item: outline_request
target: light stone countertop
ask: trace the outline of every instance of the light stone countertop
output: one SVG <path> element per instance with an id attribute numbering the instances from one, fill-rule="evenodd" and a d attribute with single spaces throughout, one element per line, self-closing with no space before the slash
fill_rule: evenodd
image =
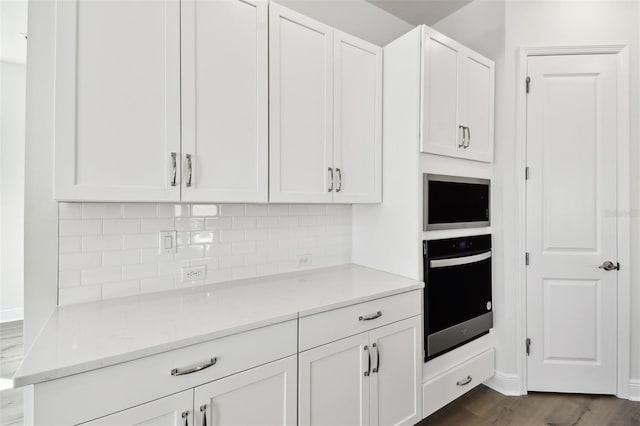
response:
<path id="1" fill-rule="evenodd" d="M 423 288 L 423 282 L 355 265 L 338 266 L 217 284 L 200 287 L 59 307 L 54 312 L 26 356 L 14 377 L 14 386 L 19 387 L 64 377 L 253 329 L 366 301 Z"/>

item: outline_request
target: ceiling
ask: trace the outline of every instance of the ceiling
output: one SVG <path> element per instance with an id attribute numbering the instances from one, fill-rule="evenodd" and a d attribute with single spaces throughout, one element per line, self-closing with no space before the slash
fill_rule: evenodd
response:
<path id="1" fill-rule="evenodd" d="M 473 0 L 366 0 L 369 2 L 405 21 L 411 24 L 416 25 L 425 24 L 432 25 L 447 16 L 471 2 Z"/>

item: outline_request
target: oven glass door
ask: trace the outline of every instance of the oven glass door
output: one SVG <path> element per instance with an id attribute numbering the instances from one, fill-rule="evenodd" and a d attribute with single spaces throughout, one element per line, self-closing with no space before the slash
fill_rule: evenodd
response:
<path id="1" fill-rule="evenodd" d="M 427 334 L 432 334 L 484 314 L 492 310 L 491 278 L 491 250 L 477 254 L 447 259 L 430 259 L 428 265 L 426 281 L 426 322 Z"/>

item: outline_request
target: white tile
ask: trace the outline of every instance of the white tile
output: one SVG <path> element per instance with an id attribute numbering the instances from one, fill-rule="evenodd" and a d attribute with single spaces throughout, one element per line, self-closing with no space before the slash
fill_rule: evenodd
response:
<path id="1" fill-rule="evenodd" d="M 203 287 L 205 284 L 205 280 L 191 281 L 181 282 L 183 281 L 177 280 L 175 282 L 175 288 L 178 289 L 188 288 L 199 287 Z"/>
<path id="2" fill-rule="evenodd" d="M 116 266 L 123 265 L 136 264 L 140 263 L 140 250 L 136 249 L 131 250 L 111 251 L 104 252 L 102 255 L 103 257 L 102 261 L 104 266 Z"/>
<path id="3" fill-rule="evenodd" d="M 256 265 L 244 265 L 246 266 L 234 267 L 232 269 L 232 279 L 235 280 L 253 278 L 257 276 L 257 269 Z"/>
<path id="4" fill-rule="evenodd" d="M 326 206 L 326 215 L 351 215 L 351 206 L 349 205 L 333 204 Z"/>
<path id="5" fill-rule="evenodd" d="M 83 269 L 97 267 L 101 265 L 101 253 L 70 253 L 66 254 L 59 254 L 59 270 Z"/>
<path id="6" fill-rule="evenodd" d="M 334 217 L 332 216 L 317 216 L 318 224 L 320 226 L 332 225 L 334 222 Z"/>
<path id="7" fill-rule="evenodd" d="M 141 264 L 139 265 L 127 265 L 123 266 L 122 275 L 124 280 L 134 280 L 139 279 L 156 277 L 158 273 L 158 264 Z"/>
<path id="8" fill-rule="evenodd" d="M 232 278 L 232 270 L 229 268 L 225 269 L 220 269 L 215 271 L 211 271 L 207 273 L 207 278 L 205 282 L 207 284 L 211 284 L 230 281 Z"/>
<path id="9" fill-rule="evenodd" d="M 326 213 L 326 205 L 322 204 L 310 204 L 312 205 L 308 205 L 308 214 L 311 215 L 325 215 Z"/>
<path id="10" fill-rule="evenodd" d="M 190 205 L 186 204 L 168 204 L 164 203 L 158 205 L 158 217 L 188 217 L 190 214 Z"/>
<path id="11" fill-rule="evenodd" d="M 208 271 L 213 270 L 217 270 L 219 267 L 219 258 L 217 257 L 212 257 L 208 258 L 192 259 L 189 264 L 192 266 L 206 266 L 207 270 Z"/>
<path id="12" fill-rule="evenodd" d="M 207 231 L 199 231 L 197 232 L 192 232 L 190 238 L 191 244 L 208 244 L 218 242 L 219 236 L 217 232 Z"/>
<path id="13" fill-rule="evenodd" d="M 258 217 L 257 220 L 257 228 L 262 229 L 271 228 L 275 228 L 279 226 L 278 224 L 279 222 L 278 217 Z"/>
<path id="14" fill-rule="evenodd" d="M 58 284 L 60 288 L 72 287 L 81 286 L 81 274 L 80 270 L 62 270 L 64 271 L 59 271 L 58 276 Z"/>
<path id="15" fill-rule="evenodd" d="M 271 275 L 279 273 L 278 268 L 278 264 L 276 263 L 267 263 L 265 264 L 258 264 L 257 267 L 257 273 L 262 276 L 265 275 Z"/>
<path id="16" fill-rule="evenodd" d="M 59 253 L 65 253 L 82 252 L 82 237 L 59 237 Z"/>
<path id="17" fill-rule="evenodd" d="M 88 285 L 109 282 L 117 281 L 121 280 L 121 267 L 117 266 L 109 266 L 111 267 L 106 267 L 90 269 L 86 269 L 82 270 L 81 275 L 81 281 L 82 285 Z"/>
<path id="18" fill-rule="evenodd" d="M 101 299 L 102 292 L 101 285 L 92 285 L 86 286 L 65 288 L 61 288 L 59 292 L 59 305 L 67 305 L 97 301 Z"/>
<path id="19" fill-rule="evenodd" d="M 80 219 L 82 216 L 82 204 L 78 203 L 67 203 L 63 202 L 58 204 L 59 214 L 59 219 Z"/>
<path id="20" fill-rule="evenodd" d="M 102 233 L 102 220 L 97 220 L 61 220 L 59 223 L 59 230 L 60 236 L 76 236 L 99 235 Z"/>
<path id="21" fill-rule="evenodd" d="M 291 240 L 280 240 L 278 243 L 279 248 L 287 249 L 292 248 L 298 247 L 298 243 L 297 240 L 293 239 Z"/>
<path id="22" fill-rule="evenodd" d="M 231 244 L 229 243 L 222 243 L 218 244 L 207 244 L 205 247 L 205 257 L 211 257 L 223 255 L 229 255 L 232 253 Z"/>
<path id="23" fill-rule="evenodd" d="M 174 288 L 174 276 L 168 276 L 166 277 L 161 277 L 150 279 L 143 279 L 140 284 L 142 293 L 146 293 L 162 291 L 170 290 Z"/>
<path id="24" fill-rule="evenodd" d="M 210 230 L 215 230 L 232 229 L 232 217 L 215 217 L 211 218 L 205 218 L 205 229 Z"/>
<path id="25" fill-rule="evenodd" d="M 269 229 L 268 234 L 269 232 L 269 237 L 268 235 L 269 240 L 279 240 L 288 239 L 289 237 L 289 232 L 291 232 L 287 229 L 275 228 L 277 229 Z"/>
<path id="26" fill-rule="evenodd" d="M 289 251 L 286 249 L 275 249 L 268 252 L 267 253 L 267 260 L 269 263 L 278 262 L 283 262 L 288 260 L 289 258 Z"/>
<path id="27" fill-rule="evenodd" d="M 128 203 L 124 205 L 124 211 L 123 216 L 126 218 L 146 218 L 157 217 L 158 205 L 156 204 L 134 203 Z"/>
<path id="28" fill-rule="evenodd" d="M 279 227 L 293 228 L 298 226 L 299 222 L 299 217 L 295 216 L 282 216 L 284 217 L 279 217 Z"/>
<path id="29" fill-rule="evenodd" d="M 176 236 L 177 240 L 177 246 L 179 247 L 186 246 L 190 245 L 191 237 L 191 232 L 187 231 L 183 231 L 181 232 L 177 232 Z"/>
<path id="30" fill-rule="evenodd" d="M 278 248 L 278 242 L 273 240 L 268 240 L 270 241 L 257 241 L 256 243 L 256 247 L 257 251 L 262 252 L 267 252 Z"/>
<path id="31" fill-rule="evenodd" d="M 192 204 L 191 207 L 191 216 L 219 216 L 219 206 L 216 204 Z"/>
<path id="32" fill-rule="evenodd" d="M 256 217 L 233 217 L 232 224 L 232 229 L 255 229 L 256 227 Z"/>
<path id="33" fill-rule="evenodd" d="M 245 215 L 248 216 L 267 216 L 268 214 L 268 205 L 266 204 L 246 204 L 245 209 Z"/>
<path id="34" fill-rule="evenodd" d="M 141 232 L 146 233 L 173 230 L 174 228 L 174 218 L 148 218 L 141 220 Z"/>
<path id="35" fill-rule="evenodd" d="M 148 248 L 154 248 L 159 247 L 159 236 L 155 233 L 150 234 L 140 234 L 124 235 L 123 240 L 123 245 L 125 249 Z"/>
<path id="36" fill-rule="evenodd" d="M 86 219 L 109 218 L 122 218 L 122 204 L 106 203 L 84 203 L 82 206 L 82 217 Z"/>
<path id="37" fill-rule="evenodd" d="M 116 234 L 134 234 L 140 232 L 140 219 L 105 219 L 103 222 L 103 232 L 105 235 Z"/>
<path id="38" fill-rule="evenodd" d="M 158 264 L 158 276 L 169 276 L 169 275 L 173 276 L 179 273 L 182 266 L 181 262 L 173 261 L 175 262 L 162 263 Z"/>
<path id="39" fill-rule="evenodd" d="M 245 216 L 245 204 L 222 204 L 220 207 L 220 212 L 222 216 Z"/>
<path id="40" fill-rule="evenodd" d="M 183 260 L 204 257 L 205 249 L 205 245 L 192 245 L 178 248 L 177 252 L 175 255 L 175 260 Z"/>
<path id="41" fill-rule="evenodd" d="M 84 252 L 99 251 L 122 250 L 123 246 L 123 241 L 122 236 L 118 235 L 101 235 L 99 236 L 87 236 L 82 238 L 82 249 Z"/>
<path id="42" fill-rule="evenodd" d="M 120 297 L 125 297 L 140 294 L 140 283 L 136 279 L 131 281 L 126 281 L 110 283 L 104 283 L 102 286 L 102 299 L 108 299 Z"/>
<path id="43" fill-rule="evenodd" d="M 268 238 L 268 230 L 266 229 L 255 229 L 251 230 L 246 230 L 245 233 L 245 240 L 250 241 L 260 241 L 267 240 Z"/>
<path id="44" fill-rule="evenodd" d="M 233 242 L 232 245 L 232 255 L 241 254 L 254 253 L 256 250 L 256 243 L 252 241 L 244 241 L 240 242 Z"/>
<path id="45" fill-rule="evenodd" d="M 299 226 L 304 227 L 317 226 L 317 216 L 304 216 L 299 218 Z"/>
<path id="46" fill-rule="evenodd" d="M 291 204 L 293 205 L 289 205 L 289 215 L 296 216 L 300 216 L 307 215 L 308 213 L 308 205 L 300 204 Z"/>
<path id="47" fill-rule="evenodd" d="M 175 218 L 175 229 L 178 231 L 187 231 L 204 230 L 204 218 L 196 218 L 190 217 L 192 218 Z"/>
<path id="48" fill-rule="evenodd" d="M 271 216 L 287 216 L 289 213 L 289 205 L 285 204 L 270 204 L 268 210 L 268 215 Z"/>
<path id="49" fill-rule="evenodd" d="M 257 252 L 253 253 L 250 253 L 245 255 L 245 263 L 249 265 L 250 264 L 262 264 L 267 263 L 267 256 L 266 252 Z"/>
<path id="50" fill-rule="evenodd" d="M 239 266 L 243 266 L 245 264 L 245 260 L 244 255 L 223 255 L 219 257 L 219 262 L 220 269 L 230 268 Z"/>
<path id="51" fill-rule="evenodd" d="M 222 230 L 220 233 L 220 241 L 224 243 L 231 242 L 242 241 L 244 240 L 245 232 L 244 230 Z"/>
<path id="52" fill-rule="evenodd" d="M 152 248 L 148 249 L 141 249 L 140 252 L 139 263 L 145 264 L 148 263 L 156 263 L 154 264 L 166 263 L 175 261 L 175 255 L 171 254 L 166 255 L 164 254 L 160 254 L 158 248 Z"/>

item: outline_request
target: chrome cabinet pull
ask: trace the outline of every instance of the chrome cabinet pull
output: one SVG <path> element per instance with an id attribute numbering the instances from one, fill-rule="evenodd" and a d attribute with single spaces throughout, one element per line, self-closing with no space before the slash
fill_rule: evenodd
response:
<path id="1" fill-rule="evenodd" d="M 472 382 L 472 377 L 470 376 L 466 376 L 468 377 L 460 381 L 456 382 L 457 386 L 464 386 Z"/>
<path id="2" fill-rule="evenodd" d="M 338 185 L 336 191 L 336 192 L 340 192 L 342 187 L 342 175 L 341 170 L 340 168 L 336 168 L 336 171 L 338 175 Z"/>
<path id="3" fill-rule="evenodd" d="M 189 412 L 187 411 L 183 411 L 181 415 L 182 419 L 184 419 L 184 426 L 188 426 L 188 416 Z"/>
<path id="4" fill-rule="evenodd" d="M 202 426 L 207 426 L 206 413 L 207 405 L 205 404 L 200 406 L 200 411 L 202 414 Z"/>
<path id="5" fill-rule="evenodd" d="M 368 366 L 367 371 L 364 372 L 364 376 L 367 377 L 370 375 L 371 371 L 371 355 L 369 349 L 369 348 L 366 344 L 364 347 L 364 351 L 366 351 L 368 356 Z"/>
<path id="6" fill-rule="evenodd" d="M 460 125 L 458 127 L 458 138 L 459 136 L 458 148 L 463 148 L 465 144 L 465 135 L 464 126 Z"/>
<path id="7" fill-rule="evenodd" d="M 373 342 L 372 347 L 376 349 L 376 367 L 371 371 L 374 373 L 379 373 L 380 361 L 380 356 L 379 347 L 375 342 L 374 344 Z"/>
<path id="8" fill-rule="evenodd" d="M 194 373 L 203 370 L 212 366 L 217 363 L 217 357 L 212 357 L 209 362 L 194 367 L 190 367 L 182 369 L 178 368 L 171 370 L 171 376 L 179 376 Z"/>
<path id="9" fill-rule="evenodd" d="M 192 184 L 192 158 L 191 154 L 186 154 L 187 166 L 187 177 L 186 186 L 191 188 Z"/>
<path id="10" fill-rule="evenodd" d="M 328 168 L 330 179 L 330 185 L 328 189 L 328 192 L 332 192 L 334 188 L 333 170 L 332 166 Z"/>
<path id="11" fill-rule="evenodd" d="M 466 143 L 465 148 L 467 148 L 470 146 L 471 138 L 471 134 L 470 129 L 469 127 L 465 127 L 466 132 L 467 136 L 466 139 Z"/>
<path id="12" fill-rule="evenodd" d="M 171 178 L 170 183 L 171 186 L 176 186 L 177 180 L 177 156 L 176 152 L 171 152 L 172 170 Z"/>
<path id="13" fill-rule="evenodd" d="M 377 313 L 361 316 L 358 317 L 359 321 L 368 321 L 376 319 L 382 316 L 382 312 L 380 311 L 375 312 Z"/>

